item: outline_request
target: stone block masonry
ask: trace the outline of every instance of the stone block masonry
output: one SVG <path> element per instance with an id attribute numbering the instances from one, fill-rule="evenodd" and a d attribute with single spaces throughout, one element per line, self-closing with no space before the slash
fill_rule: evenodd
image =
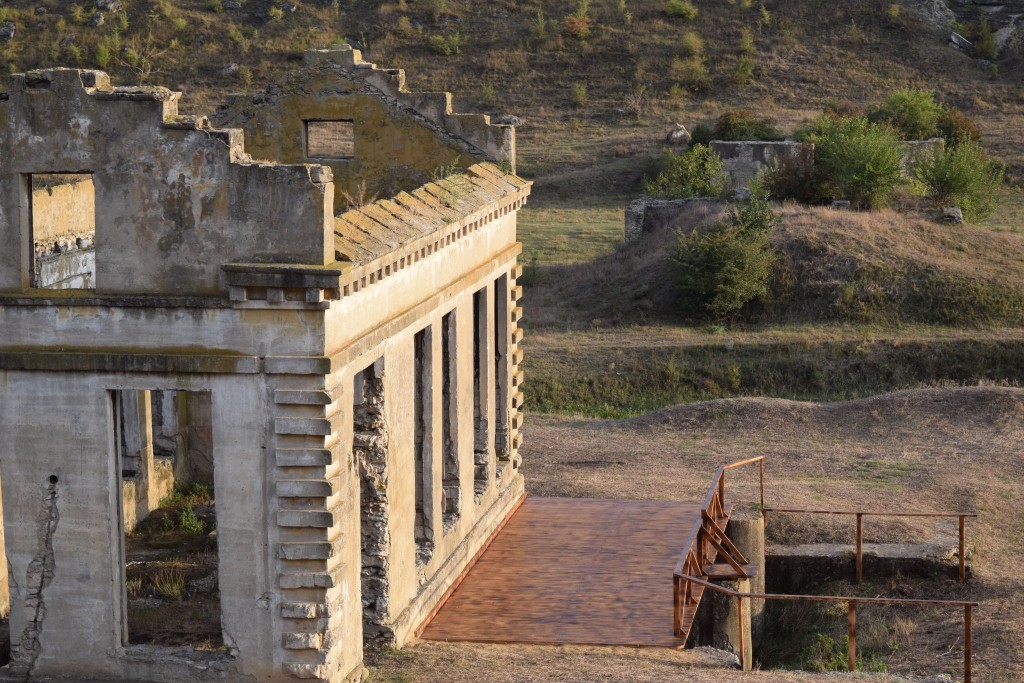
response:
<path id="1" fill-rule="evenodd" d="M 514 174 L 514 129 L 450 111 L 450 95 L 406 92 L 400 72 L 369 66 L 352 50 L 310 52 L 295 90 L 237 97 L 212 118 L 179 116 L 177 93 L 161 88 L 116 88 L 104 72 L 60 69 L 12 75 L 0 103 L 0 239 L 11 248 L 0 251 L 0 478 L 14 660 L 0 680 L 204 681 L 341 683 L 361 677 L 364 647 L 405 644 L 524 493 L 518 452 L 522 440 L 521 301 L 515 219 L 531 188 Z M 151 511 L 173 483 L 213 477 L 223 652 L 128 644 L 123 532 Z M 63 278 L 63 292 L 42 285 L 37 249 L 73 237 L 78 251 L 91 250 L 90 278 Z M 44 221 L 33 179 L 70 173 L 92 188 L 92 210 L 73 211 L 78 200 L 58 201 Z M 335 199 L 362 186 L 378 196 L 356 206 Z M 321 121 L 332 122 L 328 138 L 315 135 Z"/>

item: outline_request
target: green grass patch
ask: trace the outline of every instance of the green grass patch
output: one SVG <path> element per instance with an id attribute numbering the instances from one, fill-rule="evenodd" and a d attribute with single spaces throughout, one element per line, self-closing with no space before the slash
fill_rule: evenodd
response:
<path id="1" fill-rule="evenodd" d="M 624 208 L 629 201 L 626 197 L 613 199 L 585 203 L 581 206 L 568 206 L 564 204 L 546 203 L 532 204 L 521 210 L 518 217 L 518 236 L 524 247 L 523 261 L 528 263 L 535 261 L 540 264 L 570 263 L 589 261 L 613 252 L 623 240 Z"/>
<path id="2" fill-rule="evenodd" d="M 856 399 L 897 390 L 940 385 L 975 385 L 981 382 L 1021 384 L 1024 380 L 1024 340 L 977 339 L 784 341 L 764 343 L 735 343 L 731 341 L 683 346 L 648 346 L 642 343 L 608 347 L 588 344 L 577 337 L 566 337 L 566 344 L 545 343 L 542 348 L 528 347 L 525 361 L 527 409 L 534 412 L 584 415 L 605 418 L 625 418 L 676 404 L 745 396 L 773 397 L 810 401 L 835 401 Z M 880 480 L 892 475 L 909 476 L 909 472 L 877 472 Z"/>

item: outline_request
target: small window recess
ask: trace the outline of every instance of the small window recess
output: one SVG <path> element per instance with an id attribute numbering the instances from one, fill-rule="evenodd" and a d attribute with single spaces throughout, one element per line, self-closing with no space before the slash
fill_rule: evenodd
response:
<path id="1" fill-rule="evenodd" d="M 345 160 L 355 158 L 355 133 L 353 120 L 340 119 L 338 120 L 305 120 L 306 146 L 306 158 Z"/>

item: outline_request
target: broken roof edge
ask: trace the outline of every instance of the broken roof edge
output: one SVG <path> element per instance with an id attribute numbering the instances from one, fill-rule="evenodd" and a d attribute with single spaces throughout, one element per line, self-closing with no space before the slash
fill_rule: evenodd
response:
<path id="1" fill-rule="evenodd" d="M 338 261 L 362 265 L 381 259 L 422 239 L 443 232 L 454 224 L 466 222 L 478 214 L 487 213 L 496 206 L 506 206 L 528 196 L 532 183 L 486 162 L 471 166 L 465 170 L 425 184 L 409 193 L 402 192 L 394 197 L 375 201 L 364 207 L 350 209 L 335 218 L 335 250 Z"/>
<path id="2" fill-rule="evenodd" d="M 345 44 L 325 49 L 311 49 L 304 52 L 303 71 L 310 72 L 331 68 L 344 70 L 345 75 L 360 80 L 370 88 L 370 92 L 385 103 L 419 119 L 435 130 L 464 145 L 470 154 L 492 162 L 505 162 L 515 166 L 515 128 L 509 125 L 492 123 L 488 114 L 454 112 L 451 92 L 418 92 L 406 90 L 405 69 L 382 68 L 363 59 L 361 51 Z"/>
<path id="3" fill-rule="evenodd" d="M 497 217 L 518 210 L 526 201 L 533 183 L 484 162 L 444 179 L 429 183 L 414 191 L 424 199 L 404 192 L 391 198 L 379 200 L 360 209 L 352 209 L 336 217 L 335 245 L 337 261 L 322 267 L 290 264 L 228 263 L 223 266 L 229 285 L 240 289 L 263 288 L 300 288 L 323 291 L 322 299 L 337 300 L 377 283 L 420 260 L 441 250 Z M 452 200 L 453 206 L 445 206 L 438 197 L 447 192 L 454 196 L 460 184 L 467 192 L 461 203 Z M 346 252 L 359 254 L 359 258 L 346 258 Z M 438 194 L 421 191 L 428 187 Z"/>

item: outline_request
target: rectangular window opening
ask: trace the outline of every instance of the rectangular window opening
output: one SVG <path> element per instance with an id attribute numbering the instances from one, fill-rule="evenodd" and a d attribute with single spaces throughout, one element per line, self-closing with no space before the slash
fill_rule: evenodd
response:
<path id="1" fill-rule="evenodd" d="M 416 334 L 414 340 L 414 431 L 415 457 L 414 468 L 415 504 L 415 539 L 417 546 L 417 563 L 421 566 L 428 564 L 432 555 L 434 543 L 432 523 L 433 515 L 432 440 L 433 394 L 432 347 L 433 341 L 432 328 L 428 327 Z"/>
<path id="2" fill-rule="evenodd" d="M 310 120 L 305 122 L 307 157 L 325 159 L 352 159 L 355 155 L 355 143 L 354 120 Z"/>
<path id="3" fill-rule="evenodd" d="M 123 639 L 125 644 L 191 648 L 204 651 L 224 651 L 219 590 L 217 536 L 213 462 L 212 400 L 210 392 L 145 390 L 120 390 L 111 392 L 115 455 L 120 473 L 120 504 L 122 541 Z"/>
<path id="4" fill-rule="evenodd" d="M 458 439 L 459 429 L 457 404 L 454 398 L 458 385 L 457 338 L 456 312 L 452 311 L 443 316 L 441 325 L 442 381 L 442 517 L 444 533 L 450 532 L 455 526 L 461 514 L 461 493 Z"/>
<path id="5" fill-rule="evenodd" d="M 487 288 L 474 292 L 473 299 L 473 373 L 474 437 L 474 494 L 476 501 L 480 502 L 488 489 L 490 479 L 492 447 L 490 442 L 489 399 L 489 351 L 490 345 Z"/>
<path id="6" fill-rule="evenodd" d="M 94 290 L 96 273 L 95 249 L 96 237 L 96 217 L 95 192 L 92 173 L 72 173 L 68 174 L 33 174 L 29 177 L 30 237 L 33 248 L 31 271 L 31 285 L 38 289 L 67 289 Z"/>
<path id="7" fill-rule="evenodd" d="M 494 338 L 495 348 L 493 357 L 495 365 L 495 412 L 494 449 L 498 461 L 507 462 L 511 457 L 509 414 L 510 410 L 509 307 L 510 296 L 507 273 L 494 280 Z"/>

